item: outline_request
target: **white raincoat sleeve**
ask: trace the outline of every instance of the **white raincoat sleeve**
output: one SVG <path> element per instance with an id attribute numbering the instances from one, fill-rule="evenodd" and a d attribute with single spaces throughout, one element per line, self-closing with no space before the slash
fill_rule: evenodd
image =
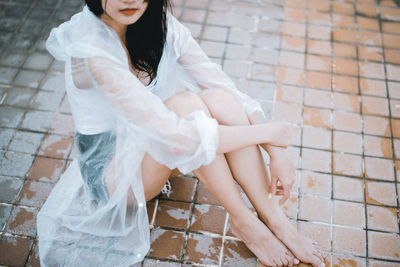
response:
<path id="1" fill-rule="evenodd" d="M 131 124 L 132 128 L 137 132 L 142 133 L 146 141 L 145 149 L 159 162 L 171 168 L 178 168 L 181 172 L 186 173 L 203 165 L 209 164 L 215 159 L 218 142 L 218 124 L 216 120 L 209 117 L 202 111 L 196 111 L 189 114 L 182 118 L 178 117 L 175 113 L 167 108 L 159 97 L 148 91 L 142 83 L 131 73 L 127 67 L 120 64 L 109 59 L 101 57 L 92 57 L 87 60 L 89 69 L 96 87 L 100 90 L 105 98 L 118 113 Z"/>
<path id="2" fill-rule="evenodd" d="M 201 89 L 223 89 L 229 91 L 239 100 L 247 115 L 250 119 L 256 117 L 259 122 L 265 121 L 265 115 L 260 103 L 238 90 L 233 82 L 223 71 L 220 65 L 212 62 L 194 39 L 191 34 L 190 30 L 188 29 L 174 17 L 170 13 L 169 22 L 174 34 L 174 49 L 179 63 L 182 67 L 194 80 Z"/>

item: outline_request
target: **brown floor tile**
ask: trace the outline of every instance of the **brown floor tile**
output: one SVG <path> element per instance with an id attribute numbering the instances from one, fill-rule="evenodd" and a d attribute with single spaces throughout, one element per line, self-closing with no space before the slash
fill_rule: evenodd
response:
<path id="1" fill-rule="evenodd" d="M 306 21 L 306 17 L 307 15 L 305 10 L 289 8 L 285 6 L 284 11 L 284 16 L 285 20 L 290 21 L 302 22 L 304 23 Z"/>
<path id="2" fill-rule="evenodd" d="M 386 64 L 387 72 L 388 81 L 389 80 L 400 81 L 400 67 L 397 65 Z"/>
<path id="3" fill-rule="evenodd" d="M 207 205 L 206 203 L 201 205 L 196 205 L 193 211 L 193 215 L 192 217 L 190 230 L 195 231 L 205 231 L 220 234 L 222 235 L 224 227 L 225 222 L 226 212 L 223 207 Z"/>
<path id="4" fill-rule="evenodd" d="M 334 252 L 343 253 L 350 253 L 353 255 L 361 256 L 365 256 L 366 252 L 366 236 L 365 231 L 356 229 L 352 229 L 333 227 L 333 248 Z"/>
<path id="5" fill-rule="evenodd" d="M 281 51 L 279 57 L 279 64 L 282 66 L 290 67 L 295 68 L 303 68 L 304 66 L 304 54 L 302 53 L 293 52 L 285 51 Z"/>
<path id="6" fill-rule="evenodd" d="M 301 123 L 302 118 L 301 115 L 301 111 L 302 109 L 300 105 L 276 102 L 275 104 L 274 113 L 274 119 L 279 120 L 281 120 L 294 123 Z"/>
<path id="7" fill-rule="evenodd" d="M 305 37 L 305 33 L 306 29 L 305 24 L 301 23 L 284 21 L 282 25 L 282 34 L 285 35 L 299 37 Z"/>
<path id="8" fill-rule="evenodd" d="M 17 203 L 23 205 L 37 207 L 41 207 L 44 203 L 51 191 L 53 187 L 53 185 L 52 184 L 33 181 L 26 181 L 20 193 Z"/>
<path id="9" fill-rule="evenodd" d="M 332 27 L 313 25 L 309 25 L 308 28 L 308 38 L 323 40 L 330 41 L 332 29 L 330 28 Z"/>
<path id="10" fill-rule="evenodd" d="M 328 72 L 328 74 L 331 70 L 331 61 L 330 57 L 323 56 L 309 55 L 311 54 L 307 55 L 307 68 L 308 70 L 317 71 Z"/>
<path id="11" fill-rule="evenodd" d="M 333 220 L 334 224 L 357 227 L 360 228 L 365 228 L 365 209 L 364 204 L 354 203 L 342 201 L 334 201 L 334 213 Z"/>
<path id="12" fill-rule="evenodd" d="M 365 46 L 358 46 L 359 58 L 359 59 L 363 60 L 374 61 L 382 62 L 383 60 L 382 53 L 382 49 L 377 47 Z"/>
<path id="13" fill-rule="evenodd" d="M 333 184 L 334 189 L 333 190 L 333 195 L 335 199 L 340 199 L 344 200 L 357 201 L 363 202 L 364 200 L 364 195 L 363 182 L 361 179 L 357 179 L 343 176 L 333 176 L 334 183 Z"/>
<path id="14" fill-rule="evenodd" d="M 352 60 L 338 59 L 334 59 L 333 64 L 333 72 L 336 74 L 342 74 L 346 75 L 357 76 L 358 74 L 358 66 L 356 61 Z"/>
<path id="15" fill-rule="evenodd" d="M 33 243 L 31 239 L 11 236 L 1 236 L 0 241 L 0 264 L 3 264 L 11 266 L 24 266 L 28 257 L 29 253 L 32 243 Z"/>
<path id="16" fill-rule="evenodd" d="M 33 164 L 27 176 L 28 179 L 30 179 L 38 181 L 51 182 L 53 183 L 57 182 L 60 177 L 65 164 L 64 160 L 52 159 L 37 156 L 35 159 Z"/>
<path id="17" fill-rule="evenodd" d="M 392 160 L 367 157 L 365 159 L 365 169 L 366 173 L 365 174 L 366 178 L 378 179 L 381 180 L 394 181 L 394 175 L 393 164 Z"/>
<path id="18" fill-rule="evenodd" d="M 302 168 L 306 170 L 311 170 L 329 173 L 330 171 L 331 173 L 331 153 L 329 152 L 317 150 L 303 148 L 302 151 Z"/>
<path id="19" fill-rule="evenodd" d="M 299 216 L 300 219 L 329 223 L 331 222 L 332 208 L 332 202 L 330 199 L 326 199 L 318 197 L 310 196 L 302 196 L 300 201 Z"/>
<path id="20" fill-rule="evenodd" d="M 379 31 L 379 21 L 376 19 L 372 18 L 368 18 L 357 16 L 357 21 L 358 29 L 362 30 Z"/>
<path id="21" fill-rule="evenodd" d="M 330 2 L 325 0 L 322 1 L 318 0 L 309 0 L 308 3 L 308 8 L 311 10 L 320 12 L 325 13 L 329 13 L 331 9 L 330 6 Z"/>
<path id="22" fill-rule="evenodd" d="M 36 235 L 36 219 L 37 211 L 31 209 L 19 207 L 14 207 L 14 208 L 8 220 L 8 222 L 5 231 L 10 233 L 15 234 L 33 237 Z"/>
<path id="23" fill-rule="evenodd" d="M 367 62 L 359 62 L 360 74 L 361 77 L 368 78 L 385 79 L 384 69 L 383 68 L 383 64 L 379 63 Z"/>
<path id="24" fill-rule="evenodd" d="M 385 82 L 380 80 L 374 80 L 370 79 L 360 78 L 360 84 L 361 94 L 365 95 L 369 95 L 386 97 L 386 89 Z"/>
<path id="25" fill-rule="evenodd" d="M 151 247 L 148 255 L 152 257 L 163 259 L 171 259 L 176 260 L 180 259 L 181 251 L 184 239 L 184 233 L 182 232 L 168 230 L 160 229 L 153 229 L 151 233 L 150 241 L 151 243 Z"/>
<path id="26" fill-rule="evenodd" d="M 334 174 L 345 175 L 356 176 L 361 177 L 363 174 L 362 166 L 363 164 L 362 158 L 361 156 L 353 155 L 348 154 L 334 153 L 333 158 L 333 170 Z"/>
<path id="27" fill-rule="evenodd" d="M 382 34 L 383 38 L 383 44 L 385 48 L 393 48 L 400 49 L 400 36 L 398 35 L 396 35 L 384 33 Z"/>
<path id="28" fill-rule="evenodd" d="M 371 229 L 375 230 L 388 231 L 398 233 L 399 229 L 397 218 L 397 209 L 382 207 L 372 206 L 368 205 L 367 210 L 368 228 Z"/>
<path id="29" fill-rule="evenodd" d="M 399 265 L 399 263 L 398 262 L 394 263 L 396 262 L 391 262 L 375 260 L 369 260 L 369 264 L 368 267 L 398 267 Z"/>
<path id="30" fill-rule="evenodd" d="M 333 259 L 332 266 L 337 267 L 365 267 L 366 265 L 366 260 L 363 258 L 358 258 L 346 256 L 335 256 L 334 254 Z"/>
<path id="31" fill-rule="evenodd" d="M 335 27 L 342 28 L 354 28 L 355 26 L 354 21 L 354 17 L 340 14 L 333 14 L 332 17 L 333 24 Z"/>
<path id="32" fill-rule="evenodd" d="M 293 85 L 300 86 L 304 84 L 305 78 L 304 72 L 303 70 L 290 68 L 284 67 L 279 67 L 278 70 L 278 76 L 277 81 L 281 83 L 284 83 Z"/>
<path id="33" fill-rule="evenodd" d="M 334 151 L 341 152 L 347 152 L 351 153 L 362 154 L 362 148 L 363 142 L 361 134 L 343 132 L 339 131 L 334 131 L 333 134 L 333 147 Z"/>
<path id="34" fill-rule="evenodd" d="M 315 88 L 322 89 L 330 90 L 331 88 L 332 79 L 331 74 L 318 72 L 311 71 L 307 71 L 306 74 L 306 86 L 311 88 Z"/>
<path id="35" fill-rule="evenodd" d="M 337 92 L 333 93 L 333 108 L 336 110 L 343 110 L 356 113 L 360 113 L 360 97 L 356 95 L 353 95 L 341 93 L 335 93 Z"/>
<path id="36" fill-rule="evenodd" d="M 337 29 L 333 29 L 333 40 L 339 42 L 356 43 L 355 30 L 345 29 L 335 28 Z"/>
<path id="37" fill-rule="evenodd" d="M 351 77 L 339 75 L 334 75 L 332 81 L 332 87 L 333 91 L 340 92 L 342 92 L 354 94 L 358 94 L 358 79 L 354 77 Z"/>
<path id="38" fill-rule="evenodd" d="M 396 64 L 400 64 L 400 52 L 399 50 L 391 49 L 385 49 L 385 61 L 389 63 Z"/>
<path id="39" fill-rule="evenodd" d="M 391 139 L 387 138 L 378 137 L 372 136 L 366 136 L 368 135 L 364 136 L 364 151 L 365 155 L 372 156 L 390 158 L 392 158 L 392 143 Z M 395 144 L 395 151 L 396 149 L 396 140 L 394 140 Z M 400 152 L 400 146 L 399 148 L 399 154 Z M 399 156 L 400 158 L 400 153 Z"/>
<path id="40" fill-rule="evenodd" d="M 395 184 L 394 183 L 366 181 L 366 188 L 365 186 L 366 194 L 366 202 L 370 204 L 382 205 L 395 206 L 397 205 L 396 198 Z"/>
<path id="41" fill-rule="evenodd" d="M 36 241 L 33 246 L 30 257 L 29 257 L 27 265 L 24 266 L 31 267 L 40 267 L 39 250 L 37 241 Z"/>
<path id="42" fill-rule="evenodd" d="M 330 174 L 324 174 L 308 171 L 302 171 L 301 174 L 301 183 L 300 187 L 301 189 L 301 193 L 319 195 L 330 197 L 332 189 L 331 190 L 332 178 Z"/>
<path id="43" fill-rule="evenodd" d="M 317 109 L 319 108 L 304 107 L 304 112 L 303 117 L 304 121 L 304 125 L 308 125 L 310 126 L 328 128 L 328 130 L 331 126 L 331 111 L 329 110 Z"/>
<path id="44" fill-rule="evenodd" d="M 396 260 L 400 260 L 400 238 L 398 234 L 391 234 L 368 231 L 368 251 L 370 256 L 377 258 Z"/>
<path id="45" fill-rule="evenodd" d="M 291 50 L 295 51 L 302 52 L 304 53 L 305 49 L 305 39 L 301 37 L 283 36 L 282 35 L 281 44 L 281 49 L 284 50 Z"/>
<path id="46" fill-rule="evenodd" d="M 350 16 L 354 15 L 354 6 L 352 2 L 349 3 L 345 2 L 332 2 L 332 11 L 333 9 L 334 13 L 339 13 L 341 14 L 352 15 Z"/>
<path id="47" fill-rule="evenodd" d="M 385 118 L 372 116 L 363 116 L 364 125 L 364 133 L 367 134 L 390 137 L 390 129 L 389 120 Z"/>
<path id="48" fill-rule="evenodd" d="M 328 150 L 331 149 L 331 131 L 324 128 L 319 128 L 303 127 L 302 145 L 306 147 L 324 149 Z"/>
<path id="49" fill-rule="evenodd" d="M 308 222 L 299 222 L 300 224 L 300 232 L 306 236 L 317 242 L 321 247 L 323 249 L 326 251 L 331 249 L 331 227 L 326 225 L 319 224 Z"/>
<path id="50" fill-rule="evenodd" d="M 393 137 L 398 138 L 400 138 L 400 120 L 394 119 L 392 119 L 391 122 L 392 127 Z M 390 131 L 389 130 L 388 127 L 385 132 L 385 133 Z M 389 136 L 389 134 L 386 135 Z"/>
<path id="51" fill-rule="evenodd" d="M 196 184 L 197 182 L 195 178 L 193 178 L 185 176 L 180 176 L 178 177 L 174 177 L 169 179 L 169 180 L 171 184 L 172 191 L 170 195 L 168 196 L 165 194 L 161 194 L 161 199 L 175 200 L 179 201 L 192 202 L 195 191 Z"/>
<path id="52" fill-rule="evenodd" d="M 333 45 L 333 49 L 334 53 L 333 53 L 335 57 L 356 58 L 357 53 L 355 45 L 349 44 L 338 43 L 334 42 Z"/>
<path id="53" fill-rule="evenodd" d="M 47 157 L 63 159 L 67 158 L 67 157 L 71 150 L 73 142 L 73 139 L 69 137 L 64 137 L 53 135 L 47 134 L 42 142 L 41 147 L 38 153 L 38 155 L 46 156 Z"/>
<path id="54" fill-rule="evenodd" d="M 331 25 L 331 21 L 330 14 L 326 13 L 318 12 L 309 12 L 308 15 L 308 22 L 311 23 L 319 25 L 324 25 L 329 26 Z M 319 3 L 323 2 L 321 1 L 317 2 Z M 329 2 L 328 5 L 329 7 Z"/>
<path id="55" fill-rule="evenodd" d="M 310 106 L 326 108 L 330 108 L 331 106 L 331 92 L 320 90 L 308 88 L 305 89 L 304 104 Z"/>
<path id="56" fill-rule="evenodd" d="M 376 97 L 370 96 L 362 96 L 361 101 L 362 99 L 362 110 L 363 114 L 369 115 L 388 116 L 389 114 L 388 103 L 387 99 L 383 98 Z"/>
<path id="57" fill-rule="evenodd" d="M 188 220 L 190 215 L 190 210 L 191 204 L 182 202 L 171 201 L 167 201 L 161 200 L 158 205 L 155 223 L 155 225 L 164 227 L 168 227 L 182 229 L 186 229 L 188 224 Z"/>
<path id="58" fill-rule="evenodd" d="M 256 267 L 257 263 L 257 259 L 255 255 L 248 249 L 244 243 L 239 241 L 233 240 L 226 240 L 224 244 L 223 266 L 237 266 L 237 267 L 241 266 Z"/>
<path id="59" fill-rule="evenodd" d="M 200 182 L 199 185 L 196 197 L 195 203 L 203 204 L 220 205 L 220 203 L 215 198 L 207 189 L 204 185 L 204 184 Z"/>
<path id="60" fill-rule="evenodd" d="M 380 9 L 380 13 L 381 17 L 387 20 L 398 21 L 396 22 L 392 22 L 390 23 L 394 24 L 392 28 L 400 27 L 400 23 L 398 23 L 400 16 L 400 12 L 398 9 L 386 7 L 382 6 Z M 395 33 L 400 33 L 400 31 L 397 30 Z M 385 27 L 384 30 L 385 32 Z"/>
<path id="61" fill-rule="evenodd" d="M 400 23 L 396 22 L 382 22 L 382 31 L 388 33 L 396 34 L 400 34 L 400 30 L 399 29 Z M 392 10 L 394 10 L 393 8 Z"/>
<path id="62" fill-rule="evenodd" d="M 327 41 L 313 40 L 308 40 L 307 43 L 308 53 L 315 54 L 323 55 L 326 56 L 330 56 L 332 48 L 331 45 L 331 43 Z"/>
<path id="63" fill-rule="evenodd" d="M 361 132 L 361 118 L 359 114 L 340 111 L 334 111 L 333 114 L 333 128 L 337 130 L 351 131 L 354 132 Z"/>
<path id="64" fill-rule="evenodd" d="M 185 255 L 185 261 L 196 263 L 205 264 L 218 264 L 218 260 L 222 243 L 221 238 L 214 238 L 210 236 L 190 233 L 187 245 L 187 252 Z"/>
<path id="65" fill-rule="evenodd" d="M 377 17 L 377 6 L 375 5 L 373 5 L 362 3 L 357 2 L 356 5 L 357 12 L 362 13 L 360 14 L 365 15 L 371 17 Z"/>
<path id="66" fill-rule="evenodd" d="M 72 115 L 68 115 L 57 113 L 56 113 L 50 128 L 49 131 L 51 133 L 73 136 L 75 132 L 74 124 L 73 120 Z"/>
<path id="67" fill-rule="evenodd" d="M 287 85 L 283 85 L 279 84 L 276 88 L 275 93 L 276 97 L 276 101 L 300 104 L 303 102 L 303 89 L 304 88 Z"/>
<path id="68" fill-rule="evenodd" d="M 382 45 L 381 37 L 379 32 L 360 31 L 358 31 L 358 36 L 359 44 L 368 45 L 372 46 L 381 47 Z"/>

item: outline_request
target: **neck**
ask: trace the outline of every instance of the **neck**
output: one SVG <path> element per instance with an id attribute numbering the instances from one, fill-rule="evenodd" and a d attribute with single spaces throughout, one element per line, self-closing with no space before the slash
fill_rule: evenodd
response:
<path id="1" fill-rule="evenodd" d="M 104 13 L 100 15 L 100 17 L 103 21 L 106 24 L 115 31 L 121 40 L 122 41 L 126 40 L 125 39 L 125 34 L 127 26 L 119 23 L 112 19 L 110 16 L 105 13 Z"/>

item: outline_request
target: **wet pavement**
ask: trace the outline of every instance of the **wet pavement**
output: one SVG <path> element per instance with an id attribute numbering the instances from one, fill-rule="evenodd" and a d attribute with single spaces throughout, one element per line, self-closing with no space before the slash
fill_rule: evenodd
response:
<path id="1" fill-rule="evenodd" d="M 327 253 L 327 266 L 400 266 L 399 203 L 400 197 L 400 9 L 393 0 L 330 1 L 326 0 L 175 0 L 174 13 L 189 29 L 212 60 L 223 65 L 224 69 L 234 80 L 239 89 L 260 101 L 268 117 L 289 121 L 295 125 L 296 133 L 290 148 L 297 170 L 297 180 L 289 200 L 284 206 L 286 213 L 302 233 L 318 241 Z M 44 43 L 51 28 L 61 23 L 82 8 L 82 0 L 0 0 L 0 266 L 39 266 L 36 231 L 36 215 L 54 185 L 73 157 L 73 123 L 63 85 L 63 64 L 54 60 L 45 50 Z M 144 262 L 143 266 L 256 266 L 256 257 L 230 232 L 226 212 L 198 179 L 190 176 L 171 178 L 173 191 L 170 196 L 162 195 L 148 203 L 149 220 L 153 228 L 151 235 L 152 247 Z"/>

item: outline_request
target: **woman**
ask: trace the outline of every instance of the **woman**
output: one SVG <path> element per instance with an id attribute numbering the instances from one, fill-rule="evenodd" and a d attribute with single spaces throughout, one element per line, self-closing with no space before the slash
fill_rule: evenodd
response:
<path id="1" fill-rule="evenodd" d="M 285 149 L 290 139 L 290 130 L 286 124 L 277 122 L 263 123 L 263 114 L 259 104 L 237 90 L 232 82 L 219 67 L 211 62 L 191 36 L 190 32 L 167 11 L 169 4 L 167 0 L 87 0 L 85 9 L 51 32 L 47 45 L 48 50 L 59 60 L 65 61 L 66 88 L 76 128 L 75 141 L 78 154 L 55 187 L 38 215 L 38 229 L 40 258 L 43 266 L 131 266 L 142 261 L 149 248 L 149 228 L 145 202 L 159 194 L 174 169 L 178 168 L 183 174 L 192 171 L 229 212 L 233 231 L 265 265 L 280 266 L 297 264 L 299 260 L 323 267 L 323 253 L 316 243 L 299 234 L 286 218 L 275 199 L 268 197 L 268 192 L 283 196 L 280 205 L 288 198 L 294 177 L 294 170 L 287 159 Z M 271 157 L 270 167 L 273 178 L 270 186 L 262 157 L 257 143 L 267 150 Z M 242 186 L 258 213 L 258 219 L 244 203 L 234 182 L 234 178 Z M 278 177 L 282 186 L 278 186 Z"/>

